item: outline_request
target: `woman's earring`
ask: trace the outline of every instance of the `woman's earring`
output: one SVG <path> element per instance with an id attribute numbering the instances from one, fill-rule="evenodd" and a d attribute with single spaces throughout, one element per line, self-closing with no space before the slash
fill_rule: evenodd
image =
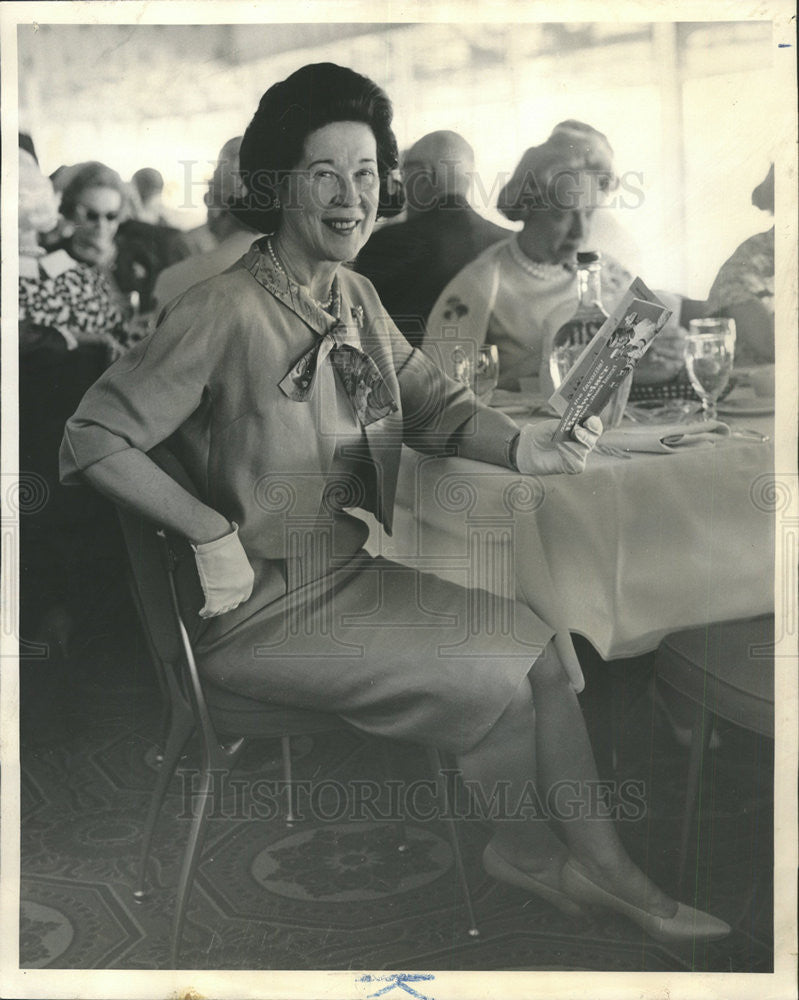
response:
<path id="1" fill-rule="evenodd" d="M 279 196 L 275 196 L 274 203 L 274 207 L 275 209 L 279 209 L 281 208 L 281 204 Z"/>

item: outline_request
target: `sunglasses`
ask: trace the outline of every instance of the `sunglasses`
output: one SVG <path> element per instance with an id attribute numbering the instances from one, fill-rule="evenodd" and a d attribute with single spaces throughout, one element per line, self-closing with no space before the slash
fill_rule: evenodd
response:
<path id="1" fill-rule="evenodd" d="M 112 222 L 118 220 L 120 215 L 119 211 L 113 212 L 98 212 L 93 209 L 89 209 L 82 206 L 77 206 L 78 212 L 76 213 L 82 216 L 87 222 L 96 223 L 103 219 L 108 222 Z"/>

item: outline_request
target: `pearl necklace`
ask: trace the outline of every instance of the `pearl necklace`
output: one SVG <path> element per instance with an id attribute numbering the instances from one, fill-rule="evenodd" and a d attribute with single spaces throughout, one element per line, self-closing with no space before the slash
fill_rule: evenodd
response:
<path id="1" fill-rule="evenodd" d="M 277 255 L 272 245 L 271 236 L 267 237 L 267 249 L 270 257 L 276 269 L 289 281 L 288 275 Z M 309 295 L 313 302 L 323 310 L 329 310 L 333 303 L 334 299 L 334 289 L 332 285 L 327 298 L 323 301 L 316 299 Z"/>
<path id="2" fill-rule="evenodd" d="M 563 277 L 565 273 L 571 273 L 572 268 L 565 264 L 555 264 L 531 261 L 518 244 L 518 236 L 514 236 L 509 245 L 512 258 L 529 275 L 540 280 L 552 280 Z"/>

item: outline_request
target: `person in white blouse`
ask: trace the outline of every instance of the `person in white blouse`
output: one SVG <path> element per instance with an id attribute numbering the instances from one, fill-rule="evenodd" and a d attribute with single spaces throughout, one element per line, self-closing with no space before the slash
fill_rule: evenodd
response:
<path id="1" fill-rule="evenodd" d="M 449 344 L 466 342 L 472 350 L 485 343 L 497 345 L 499 357 L 499 388 L 518 390 L 521 379 L 540 380 L 540 392 L 547 394 L 553 389 L 548 374 L 548 346 L 557 329 L 573 314 L 577 303 L 577 253 L 590 239 L 592 218 L 604 192 L 614 183 L 611 147 L 598 143 L 574 143 L 567 134 L 556 133 L 541 145 L 527 149 L 498 199 L 498 209 L 512 222 L 522 221 L 523 229 L 489 248 L 465 268 L 444 288 L 429 317 L 422 348 L 449 373 Z M 605 254 L 602 259 L 602 290 L 604 304 L 609 310 L 623 294 L 633 277 L 617 262 Z"/>

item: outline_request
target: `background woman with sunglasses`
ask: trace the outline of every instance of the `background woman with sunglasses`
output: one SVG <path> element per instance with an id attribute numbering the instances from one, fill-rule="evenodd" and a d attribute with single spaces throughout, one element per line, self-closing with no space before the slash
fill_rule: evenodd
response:
<path id="1" fill-rule="evenodd" d="M 156 278 L 163 269 L 188 255 L 178 230 L 130 218 L 129 194 L 126 186 L 116 171 L 97 161 L 89 161 L 67 169 L 66 180 L 62 188 L 61 212 L 71 231 L 63 246 L 74 258 L 98 268 L 111 279 L 130 309 L 139 309 L 146 314 L 152 307 L 152 292 Z"/>

